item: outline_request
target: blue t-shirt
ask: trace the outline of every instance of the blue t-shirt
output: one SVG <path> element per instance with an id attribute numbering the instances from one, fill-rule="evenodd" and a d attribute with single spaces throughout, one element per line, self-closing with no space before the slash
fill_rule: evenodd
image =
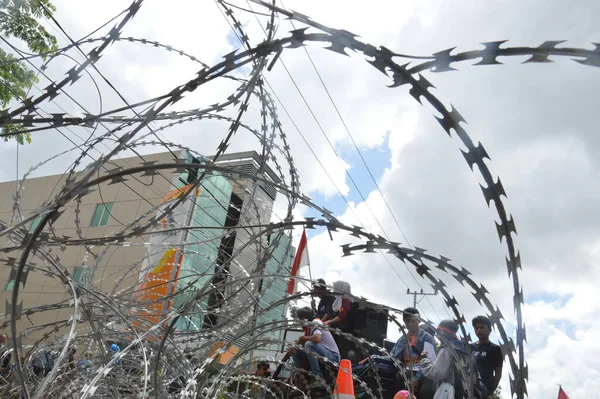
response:
<path id="1" fill-rule="evenodd" d="M 401 336 L 392 349 L 390 353 L 391 355 L 401 361 L 407 368 L 409 365 L 412 358 L 413 361 L 413 370 L 418 371 L 420 370 L 419 361 L 423 352 L 427 352 L 427 356 L 433 363 L 436 359 L 435 344 L 434 338 L 428 333 L 421 329 L 420 329 L 415 338 L 407 335 L 412 342 L 412 344 L 407 345 L 406 340 L 404 335 Z"/>

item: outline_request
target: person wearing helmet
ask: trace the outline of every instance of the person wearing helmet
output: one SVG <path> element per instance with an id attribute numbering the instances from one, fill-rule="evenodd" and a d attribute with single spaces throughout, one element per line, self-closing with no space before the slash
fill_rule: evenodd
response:
<path id="1" fill-rule="evenodd" d="M 294 364 L 297 368 L 301 368 L 305 357 L 308 361 L 310 371 L 317 376 L 322 377 L 322 372 L 319 365 L 319 359 L 317 356 L 326 358 L 338 365 L 340 361 L 340 354 L 337 345 L 330 332 L 326 329 L 322 328 L 323 322 L 319 319 L 314 317 L 314 313 L 310 307 L 305 307 L 297 310 L 296 315 L 299 320 L 312 322 L 305 331 L 305 335 L 301 336 L 297 341 L 297 345 L 304 348 L 297 350 L 292 346 L 289 351 L 293 358 Z"/>
<path id="2" fill-rule="evenodd" d="M 395 394 L 394 399 L 411 399 L 417 399 L 415 395 L 413 394 L 412 398 L 411 398 L 410 393 L 408 390 L 400 390 Z"/>
<path id="3" fill-rule="evenodd" d="M 120 348 L 116 343 L 112 343 L 110 347 L 111 352 L 113 352 L 113 356 L 115 356 L 120 352 Z M 116 365 L 120 365 L 121 364 L 121 360 L 119 359 L 118 358 L 115 362 Z"/>

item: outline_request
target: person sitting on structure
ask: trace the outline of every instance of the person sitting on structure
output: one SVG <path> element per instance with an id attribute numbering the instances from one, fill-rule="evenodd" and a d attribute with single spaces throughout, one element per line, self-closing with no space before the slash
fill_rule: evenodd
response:
<path id="1" fill-rule="evenodd" d="M 396 378 L 399 388 L 407 389 L 407 376 L 412 382 L 413 392 L 419 393 L 424 385 L 425 379 L 421 370 L 419 362 L 422 356 L 424 352 L 429 360 L 436 361 L 435 341 L 432 335 L 420 328 L 419 311 L 415 308 L 409 307 L 403 310 L 403 321 L 408 331 L 406 335 L 402 335 L 392 349 L 390 354 L 400 360 L 404 366 L 404 370 L 398 373 Z M 428 391 L 419 396 L 428 396 Z"/>
<path id="2" fill-rule="evenodd" d="M 315 311 L 315 317 L 325 322 L 331 319 L 333 315 L 332 305 L 333 305 L 335 298 L 331 296 L 327 288 L 326 282 L 322 279 L 318 279 L 313 286 L 313 291 L 316 296 L 320 299 L 318 304 L 315 308 L 313 301 L 313 308 Z"/>
<path id="3" fill-rule="evenodd" d="M 305 307 L 297 310 L 296 315 L 299 320 L 313 322 L 308 327 L 304 335 L 297 340 L 297 344 L 303 347 L 302 349 L 290 348 L 289 353 L 292 355 L 295 367 L 299 368 L 303 368 L 304 359 L 307 359 L 310 370 L 313 374 L 319 377 L 323 376 L 319 363 L 319 359 L 316 355 L 323 357 L 336 364 L 340 364 L 340 354 L 337 345 L 329 331 L 319 326 L 324 324 L 320 319 L 314 317 L 313 309 Z M 308 388 L 312 388 L 320 384 L 316 381 Z"/>
<path id="4" fill-rule="evenodd" d="M 403 365 L 403 369 L 398 372 L 396 376 L 397 385 L 399 389 L 408 389 L 407 381 L 412 381 L 412 388 L 414 393 L 419 393 L 425 383 L 425 379 L 421 371 L 419 362 L 423 352 L 431 361 L 435 361 L 436 357 L 435 341 L 432 335 L 420 328 L 419 312 L 416 308 L 410 307 L 403 310 L 403 320 L 408 332 L 400 337 L 390 352 L 390 355 L 400 361 Z M 368 362 L 369 358 L 364 358 L 358 365 L 364 365 Z M 425 391 L 431 391 L 429 385 Z M 424 392 L 426 398 L 430 392 Z M 381 357 L 376 355 L 373 357 Z"/>
<path id="5" fill-rule="evenodd" d="M 336 295 L 332 305 L 333 314 L 332 318 L 324 322 L 327 325 L 332 327 L 339 328 L 345 331 L 349 330 L 351 322 L 349 315 L 351 314 L 354 308 L 354 302 L 351 295 L 351 287 L 349 283 L 345 281 L 337 281 L 333 283 L 333 291 Z"/>

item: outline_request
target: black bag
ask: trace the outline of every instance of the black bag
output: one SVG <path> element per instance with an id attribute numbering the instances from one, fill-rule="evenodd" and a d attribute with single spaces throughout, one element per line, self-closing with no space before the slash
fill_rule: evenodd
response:
<path id="1" fill-rule="evenodd" d="M 479 399 L 479 398 L 483 399 L 487 398 L 490 394 L 486 386 L 483 382 L 478 373 L 477 378 L 475 385 L 474 390 L 475 397 Z"/>
<path id="2" fill-rule="evenodd" d="M 488 397 L 489 393 L 478 372 L 474 359 L 469 359 L 467 354 L 462 352 L 457 351 L 457 352 L 466 365 L 464 370 L 468 380 L 475 374 L 476 376 L 476 380 L 473 387 L 473 392 L 476 399 L 484 399 Z M 455 399 L 464 399 L 467 392 L 463 384 L 460 371 L 455 363 L 453 366 L 454 379 Z"/>

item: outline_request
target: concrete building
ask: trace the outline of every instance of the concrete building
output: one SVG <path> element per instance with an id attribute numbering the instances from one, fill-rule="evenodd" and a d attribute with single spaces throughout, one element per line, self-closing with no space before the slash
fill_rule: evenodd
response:
<path id="1" fill-rule="evenodd" d="M 39 252 L 28 260 L 29 267 L 25 285 L 19 288 L 19 301 L 23 301 L 23 316 L 18 323 L 18 332 L 23 335 L 23 344 L 33 344 L 45 334 L 60 335 L 66 332 L 74 313 L 68 289 L 49 260 L 57 261 L 78 283 L 79 295 L 88 303 L 98 328 L 107 333 L 130 327 L 118 314 L 127 314 L 135 319 L 134 327 L 141 329 L 160 322 L 170 308 L 182 305 L 210 283 L 223 286 L 222 295 L 209 295 L 176 324 L 176 329 L 182 336 L 217 324 L 230 323 L 232 314 L 239 318 L 250 312 L 259 312 L 285 296 L 286 283 L 280 279 L 254 279 L 251 285 L 236 293 L 235 300 L 223 301 L 229 295 L 227 282 L 245 275 L 267 274 L 288 275 L 294 253 L 289 235 L 277 233 L 255 239 L 261 229 L 250 227 L 239 228 L 227 235 L 218 227 L 249 226 L 269 223 L 276 194 L 274 188 L 249 179 L 234 179 L 230 176 L 216 173 L 205 178 L 197 191 L 188 195 L 187 199 L 160 221 L 160 226 L 122 242 L 97 245 L 51 245 L 49 253 Z M 73 239 L 90 239 L 111 236 L 122 231 L 131 231 L 133 221 L 139 225 L 155 216 L 186 191 L 201 170 L 162 170 L 160 174 L 137 173 L 116 184 L 102 183 L 95 187 L 94 191 L 65 205 L 63 214 L 50 226 L 46 225 L 43 230 L 50 238 L 67 236 Z M 9 226 L 29 218 L 45 201 L 54 197 L 65 182 L 66 175 L 54 175 L 25 180 L 17 213 L 13 209 L 18 182 L 0 182 L 0 221 Z M 14 270 L 12 258 L 19 259 L 21 250 L 13 249 L 0 256 L 0 303 L 11 302 L 14 286 Z M 256 175 L 261 158 L 255 151 L 223 155 L 217 164 Z M 173 154 L 166 152 L 138 157 L 115 159 L 105 166 L 107 170 L 136 167 L 149 162 L 157 164 L 173 162 Z M 41 218 L 36 217 L 14 234 L 12 240 L 5 236 L 0 239 L 0 248 L 15 247 L 24 235 L 36 228 Z M 285 311 L 282 305 L 261 314 L 258 323 L 281 318 Z M 81 323 L 77 333 L 80 337 L 90 331 L 89 314 L 75 314 Z M 204 163 L 185 152 L 179 152 L 176 157 L 192 163 Z M 276 183 L 280 182 L 277 175 L 267 165 L 264 177 Z M 86 293 L 85 287 L 93 287 L 94 292 L 110 294 L 100 298 Z M 258 294 L 259 300 L 254 306 L 248 306 L 248 301 Z M 171 301 L 161 298 L 173 294 Z M 4 324 L 1 332 L 10 333 Z M 277 331 L 271 338 L 278 339 Z M 185 242 L 185 251 L 179 250 Z"/>

